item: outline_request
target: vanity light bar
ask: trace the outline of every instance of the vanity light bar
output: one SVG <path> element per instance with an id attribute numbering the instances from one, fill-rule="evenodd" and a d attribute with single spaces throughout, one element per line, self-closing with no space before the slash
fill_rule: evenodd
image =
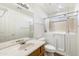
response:
<path id="1" fill-rule="evenodd" d="M 20 3 L 16 3 L 19 5 L 27 9 L 29 9 L 29 8 L 26 4 Z"/>
<path id="2" fill-rule="evenodd" d="M 8 10 L 3 8 L 0 8 L 0 17 L 3 17 L 4 15 Z"/>

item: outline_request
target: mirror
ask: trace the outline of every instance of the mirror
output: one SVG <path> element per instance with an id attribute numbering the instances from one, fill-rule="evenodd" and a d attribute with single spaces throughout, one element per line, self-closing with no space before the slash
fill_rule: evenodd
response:
<path id="1" fill-rule="evenodd" d="M 9 8 L 4 7 L 6 8 L 5 9 L 9 10 L 3 15 L 5 16 L 1 17 L 0 18 L 0 43 L 3 42 L 4 42 L 16 39 L 28 37 L 32 38 L 33 36 L 33 18 L 29 16 L 26 14 L 26 15 L 16 11 Z M 0 8 L 4 8 L 3 7 L 4 6 L 0 7 Z"/>

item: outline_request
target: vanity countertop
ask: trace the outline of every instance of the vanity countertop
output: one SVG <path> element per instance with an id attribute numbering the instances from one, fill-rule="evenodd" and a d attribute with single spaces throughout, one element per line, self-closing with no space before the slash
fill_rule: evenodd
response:
<path id="1" fill-rule="evenodd" d="M 28 50 L 26 50 L 22 48 L 19 48 L 22 46 L 19 44 L 15 45 L 4 49 L 0 50 L 0 56 L 27 56 L 40 47 L 45 44 L 45 41 L 35 40 L 30 40 L 27 42 L 25 43 L 34 43 L 34 45 L 31 45 L 26 48 Z"/>

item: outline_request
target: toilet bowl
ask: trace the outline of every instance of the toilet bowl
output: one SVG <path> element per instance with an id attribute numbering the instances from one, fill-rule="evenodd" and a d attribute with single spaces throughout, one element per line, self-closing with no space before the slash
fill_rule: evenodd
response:
<path id="1" fill-rule="evenodd" d="M 46 43 L 45 47 L 44 45 L 45 50 L 47 53 L 46 54 L 51 56 L 55 54 L 53 53 L 56 52 L 56 48 L 52 45 L 48 43 Z M 40 38 L 39 40 L 45 41 L 45 38 Z"/>
<path id="2" fill-rule="evenodd" d="M 45 55 L 50 56 L 54 56 L 55 51 L 56 53 L 56 48 L 53 46 L 49 44 L 45 45 L 45 51 L 46 51 Z"/>
<path id="3" fill-rule="evenodd" d="M 45 51 L 54 53 L 55 51 L 56 53 L 56 48 L 53 46 L 49 44 L 48 44 L 46 45 L 45 46 Z"/>

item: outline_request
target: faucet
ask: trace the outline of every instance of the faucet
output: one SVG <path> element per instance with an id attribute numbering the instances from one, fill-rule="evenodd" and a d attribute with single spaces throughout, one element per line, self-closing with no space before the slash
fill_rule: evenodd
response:
<path id="1" fill-rule="evenodd" d="M 25 40 L 21 39 L 22 40 L 17 40 L 16 42 L 22 45 L 26 43 Z"/>

